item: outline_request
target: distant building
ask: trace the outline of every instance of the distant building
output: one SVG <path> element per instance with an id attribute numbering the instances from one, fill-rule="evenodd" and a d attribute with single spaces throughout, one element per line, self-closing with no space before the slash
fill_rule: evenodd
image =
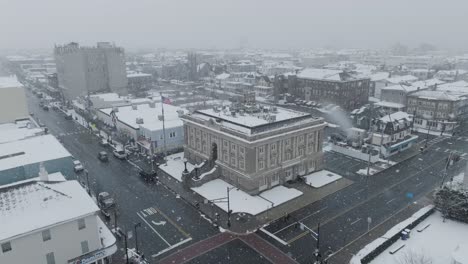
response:
<path id="1" fill-rule="evenodd" d="M 408 96 L 407 112 L 414 114 L 414 127 L 417 129 L 423 129 L 424 131 L 453 132 L 458 125 L 458 123 L 468 118 L 468 83 L 464 81 L 458 81 L 460 82 L 449 83 L 438 85 L 435 90 L 428 90 L 415 92 Z"/>
<path id="2" fill-rule="evenodd" d="M 231 72 L 255 72 L 256 70 L 256 65 L 250 61 L 246 60 L 242 60 L 229 64 L 228 67 L 228 71 Z"/>
<path id="3" fill-rule="evenodd" d="M 0 186 L 0 224 L 2 228 L 0 235 L 1 250 L 0 255 L 0 263 L 45 263 L 49 264 L 60 263 L 110 263 L 110 258 L 117 250 L 116 240 L 112 233 L 98 216 L 99 208 L 77 181 L 65 181 L 61 175 L 45 173 L 36 180 L 31 180 L 6 186 Z"/>
<path id="4" fill-rule="evenodd" d="M 64 96 L 67 100 L 72 100 L 79 96 L 85 96 L 89 93 L 104 92 L 113 92 L 123 94 L 127 94 L 127 80 L 125 62 L 125 55 L 123 49 L 107 42 L 99 42 L 96 47 L 80 47 L 78 43 L 70 43 L 66 45 L 55 47 L 54 52 L 57 68 L 58 84 Z"/>
<path id="5" fill-rule="evenodd" d="M 7 77 L 0 77 L 0 124 L 7 123 L 13 123 L 18 120 L 23 120 L 29 118 L 29 114 L 27 106 L 25 91 L 23 85 L 17 80 L 16 76 L 11 76 Z"/>
<path id="6" fill-rule="evenodd" d="M 368 102 L 370 83 L 370 79 L 357 77 L 347 72 L 339 70 L 315 69 L 309 68 L 300 72 L 296 75 L 289 75 L 288 78 L 292 81 L 288 83 L 289 93 L 304 100 L 318 102 L 322 104 L 329 103 L 335 104 L 347 110 L 352 110 L 360 107 Z"/>
<path id="7" fill-rule="evenodd" d="M 466 70 L 440 70 L 442 71 L 438 71 L 434 76 L 434 77 L 439 79 L 443 81 L 449 82 L 453 82 L 463 80 L 468 81 L 468 71 Z"/>
<path id="8" fill-rule="evenodd" d="M 381 155 L 384 157 L 388 157 L 401 152 L 409 148 L 415 144 L 418 137 L 419 136 L 411 135 L 412 116 L 404 112 L 397 112 L 383 116 L 374 125 L 374 131 L 371 143 L 379 147 Z"/>
<path id="9" fill-rule="evenodd" d="M 324 121 L 320 118 L 315 118 L 308 114 L 281 108 L 251 105 L 220 109 L 216 107 L 212 109 L 200 110 L 188 115 L 183 115 L 185 140 L 185 157 L 192 163 L 199 164 L 206 160 L 200 172 L 209 171 L 210 175 L 207 179 L 219 177 L 251 194 L 255 194 L 306 174 L 319 170 L 323 167 L 323 157 L 322 148 Z M 213 165 L 218 166 L 213 171 Z"/>
<path id="10" fill-rule="evenodd" d="M 129 72 L 128 74 L 127 72 L 128 86 L 128 92 L 132 94 L 138 95 L 142 95 L 143 94 L 152 88 L 153 88 L 153 77 L 151 74 L 135 72 Z"/>

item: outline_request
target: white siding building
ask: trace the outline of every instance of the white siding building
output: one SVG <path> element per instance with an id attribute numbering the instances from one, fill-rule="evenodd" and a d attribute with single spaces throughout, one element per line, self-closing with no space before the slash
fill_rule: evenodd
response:
<path id="1" fill-rule="evenodd" d="M 109 257 L 116 252 L 117 248 L 114 236 L 97 215 L 98 207 L 77 181 L 49 181 L 48 177 L 53 175 L 47 175 L 38 180 L 30 180 L 0 187 L 0 228 L 0 263 L 35 263 L 39 264 L 72 263 L 94 263 L 101 264 L 110 263 Z"/>
<path id="2" fill-rule="evenodd" d="M 14 123 L 16 120 L 27 119 L 29 115 L 27 106 L 25 93 L 23 85 L 16 79 L 16 76 L 10 76 L 8 77 L 0 77 L 0 124 L 7 123 Z"/>

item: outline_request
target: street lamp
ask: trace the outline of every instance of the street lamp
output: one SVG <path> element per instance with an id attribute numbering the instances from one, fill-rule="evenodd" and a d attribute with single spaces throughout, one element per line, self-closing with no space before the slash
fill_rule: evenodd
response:
<path id="1" fill-rule="evenodd" d="M 185 158 L 183 159 L 184 165 L 184 173 L 188 173 L 187 166 L 187 162 L 189 161 Z"/>
<path id="2" fill-rule="evenodd" d="M 198 172 L 199 168 L 200 168 L 198 164 L 196 164 L 195 167 L 195 179 L 199 180 L 197 179 L 199 179 Z"/>
<path id="3" fill-rule="evenodd" d="M 135 239 L 135 247 L 137 254 L 139 254 L 138 245 L 137 227 L 141 227 L 141 222 L 139 222 L 134 225 Z"/>

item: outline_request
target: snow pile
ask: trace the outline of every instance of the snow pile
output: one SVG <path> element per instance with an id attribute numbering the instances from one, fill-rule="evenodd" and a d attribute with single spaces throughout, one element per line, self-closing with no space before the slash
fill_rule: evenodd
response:
<path id="1" fill-rule="evenodd" d="M 182 180 L 182 173 L 185 169 L 183 160 L 184 158 L 184 152 L 180 152 L 172 155 L 167 156 L 167 160 L 166 164 L 163 164 L 159 166 L 159 168 L 174 178 L 181 182 Z M 194 168 L 194 165 L 188 162 L 187 163 L 187 169 L 190 173 Z"/>
<path id="2" fill-rule="evenodd" d="M 362 169 L 361 169 L 356 172 L 358 174 L 363 175 L 367 175 L 367 167 Z M 378 172 L 380 171 L 374 168 L 370 168 L 369 171 L 369 175 L 373 175 Z"/>
<path id="3" fill-rule="evenodd" d="M 460 260 L 461 259 L 468 259 L 468 251 L 459 251 L 460 247 L 466 247 L 468 232 L 468 224 L 463 223 L 451 220 L 447 220 L 443 222 L 441 213 L 437 212 L 422 222 L 412 231 L 409 239 L 405 241 L 401 241 L 401 243 L 405 244 L 405 247 L 394 254 L 389 253 L 390 248 L 385 251 L 372 261 L 371 264 L 388 264 L 399 263 L 400 260 L 409 254 L 416 252 L 422 254 L 427 258 L 432 260 L 432 264 L 438 264 L 453 263 L 453 256 Z M 416 232 L 421 228 L 426 226 L 429 225 L 423 232 Z M 460 263 L 468 263 L 466 262 L 457 262 Z"/>
<path id="4" fill-rule="evenodd" d="M 304 177 L 307 184 L 315 188 L 319 188 L 336 181 L 342 178 L 343 177 L 335 173 L 331 172 L 327 170 L 320 170 L 322 171 L 315 172 L 308 175 Z"/>
<path id="5" fill-rule="evenodd" d="M 192 190 L 209 200 L 219 199 L 227 197 L 227 188 L 230 188 L 230 209 L 235 213 L 247 213 L 252 215 L 256 215 L 269 209 L 273 206 L 277 206 L 285 202 L 293 199 L 303 194 L 302 192 L 282 186 L 278 186 L 262 193 L 260 195 L 252 196 L 245 192 L 239 189 L 237 189 L 228 183 L 220 179 L 216 179 L 206 183 L 199 187 L 192 188 Z M 227 203 L 221 202 L 223 203 L 216 203 L 216 206 L 227 212 Z"/>
<path id="6" fill-rule="evenodd" d="M 399 233 L 403 230 L 409 225 L 417 220 L 434 208 L 431 204 L 421 209 L 412 215 L 412 216 L 396 225 L 393 227 L 383 235 L 367 245 L 362 249 L 351 259 L 350 264 L 361 264 L 361 259 L 368 255 L 377 248 L 385 242 L 390 238 Z M 377 258 L 372 261 L 372 263 L 382 263 L 376 261 Z M 423 223 L 428 220 L 422 222 L 419 226 L 423 226 Z M 383 252 L 388 252 L 388 249 L 385 251 Z M 396 263 L 394 262 L 387 262 L 390 263 Z M 412 232 L 413 236 L 415 232 Z M 379 255 L 383 255 L 383 253 Z"/>

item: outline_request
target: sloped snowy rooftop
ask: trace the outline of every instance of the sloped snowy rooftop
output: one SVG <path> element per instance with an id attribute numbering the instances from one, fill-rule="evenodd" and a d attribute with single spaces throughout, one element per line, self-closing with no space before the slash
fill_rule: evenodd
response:
<path id="1" fill-rule="evenodd" d="M 6 143 L 0 144 L 0 171 L 9 169 L 25 165 L 71 156 L 69 152 L 64 148 L 54 136 L 49 134 L 50 135 L 43 135 Z"/>
<path id="2" fill-rule="evenodd" d="M 388 82 L 396 84 L 404 82 L 413 82 L 418 80 L 418 78 L 412 75 L 405 75 L 401 76 L 395 76 L 387 79 Z"/>
<path id="3" fill-rule="evenodd" d="M 384 122 L 391 122 L 398 121 L 403 119 L 410 120 L 412 119 L 412 116 L 405 112 L 399 111 L 398 112 L 392 113 L 388 115 L 386 115 L 380 118 L 381 121 Z"/>
<path id="4" fill-rule="evenodd" d="M 63 182 L 52 183 L 40 182 L 31 182 L 0 189 L 0 228 L 0 242 L 19 236 L 24 235 L 30 232 L 56 224 L 78 219 L 97 212 L 98 208 L 90 197 L 77 181 L 67 181 Z"/>

